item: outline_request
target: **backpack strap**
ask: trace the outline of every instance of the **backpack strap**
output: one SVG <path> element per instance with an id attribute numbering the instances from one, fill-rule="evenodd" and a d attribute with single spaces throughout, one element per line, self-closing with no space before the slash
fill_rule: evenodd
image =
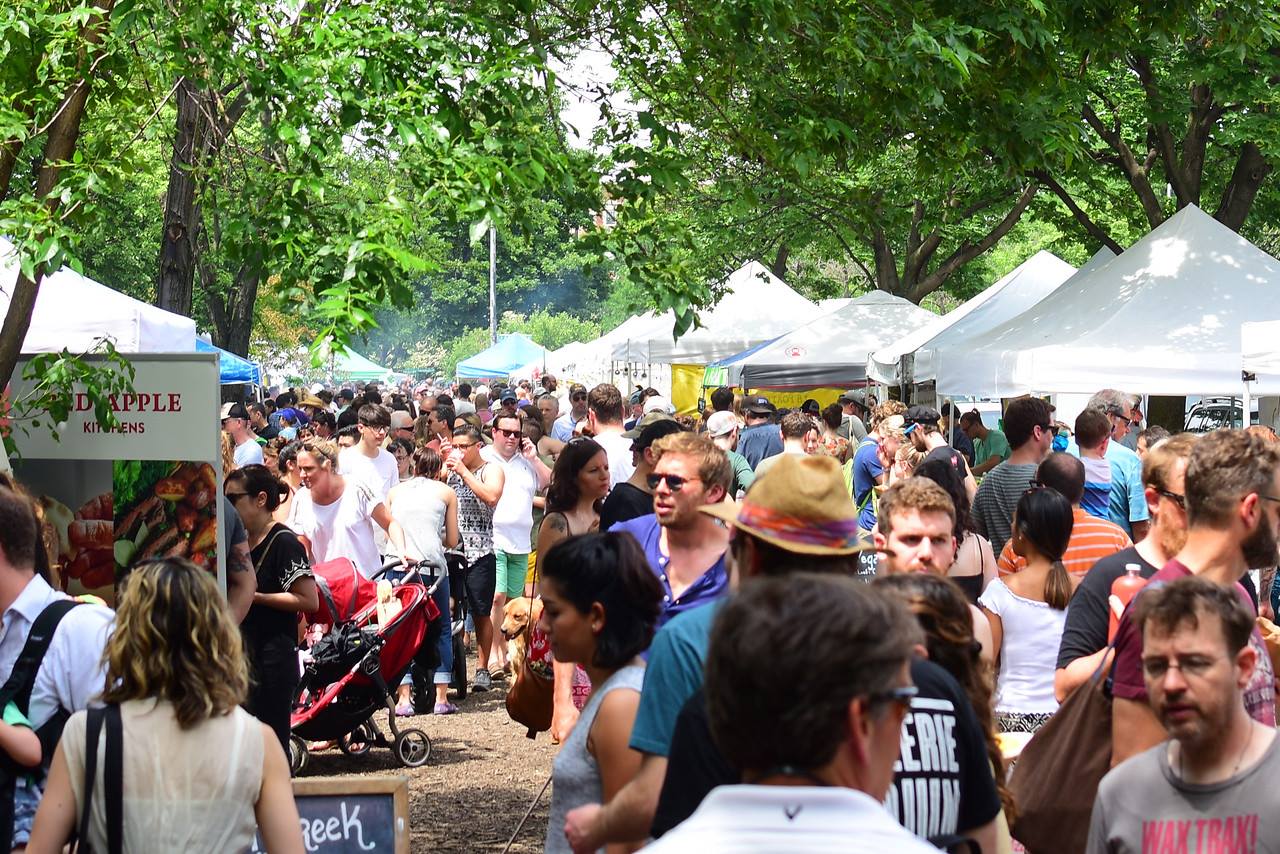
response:
<path id="1" fill-rule="evenodd" d="M 92 708 L 87 711 L 84 791 L 78 836 L 78 850 L 89 850 L 88 837 L 97 774 L 98 746 L 104 726 L 106 730 L 103 787 L 106 796 L 105 809 L 108 854 L 123 854 L 123 760 L 122 755 L 123 737 L 121 712 L 118 704 L 112 704 L 104 708 Z"/>
<path id="2" fill-rule="evenodd" d="M 27 714 L 35 679 L 58 626 L 66 614 L 81 603 L 70 599 L 58 599 L 46 606 L 36 618 L 8 679 L 0 689 L 0 708 L 9 702 L 14 702 L 23 714 Z"/>

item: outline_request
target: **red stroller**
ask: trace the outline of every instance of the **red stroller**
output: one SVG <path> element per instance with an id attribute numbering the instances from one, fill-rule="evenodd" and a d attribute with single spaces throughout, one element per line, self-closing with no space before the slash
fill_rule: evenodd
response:
<path id="1" fill-rule="evenodd" d="M 303 671 L 291 718 L 290 764 L 295 776 L 305 768 L 308 758 L 307 741 L 337 741 L 344 754 L 363 755 L 373 746 L 392 747 L 398 760 L 407 767 L 419 767 L 429 760 L 432 745 L 426 733 L 416 728 L 399 730 L 394 711 L 394 692 L 419 650 L 430 623 L 441 616 L 429 590 L 420 583 L 415 569 L 392 589 L 401 610 L 384 625 L 377 625 L 377 581 L 364 578 L 347 558 L 317 564 L 313 569 L 320 592 L 320 608 L 308 617 L 313 624 L 328 624 L 332 628 L 312 647 L 312 658 Z M 382 707 L 388 708 L 392 742 L 385 737 L 372 717 Z M 400 565 L 398 558 L 385 565 L 375 578 Z"/>

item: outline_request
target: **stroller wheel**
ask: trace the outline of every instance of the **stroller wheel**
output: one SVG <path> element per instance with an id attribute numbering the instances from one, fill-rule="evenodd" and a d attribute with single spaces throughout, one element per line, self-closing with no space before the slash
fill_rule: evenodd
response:
<path id="1" fill-rule="evenodd" d="M 351 756 L 361 756 L 368 753 L 374 738 L 365 725 L 361 725 L 351 733 L 339 738 L 338 745 L 342 753 Z"/>
<path id="2" fill-rule="evenodd" d="M 407 729 L 400 732 L 394 743 L 394 749 L 396 757 L 404 766 L 413 768 L 422 766 L 429 760 L 432 750 L 432 744 L 426 733 L 419 729 Z"/>
<path id="3" fill-rule="evenodd" d="M 292 776 L 299 776 L 308 764 L 309 754 L 306 742 L 297 735 L 291 735 L 289 743 L 289 747 L 290 771 Z"/>

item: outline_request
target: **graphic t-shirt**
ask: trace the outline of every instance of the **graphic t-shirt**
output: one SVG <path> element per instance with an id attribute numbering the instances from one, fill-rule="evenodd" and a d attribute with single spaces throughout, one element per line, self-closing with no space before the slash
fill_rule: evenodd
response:
<path id="1" fill-rule="evenodd" d="M 1115 639 L 1115 657 L 1112 673 L 1112 689 L 1114 697 L 1144 702 L 1148 699 L 1142 668 L 1143 639 L 1131 618 L 1132 601 L 1128 612 L 1121 618 Z M 1250 645 L 1258 656 L 1258 664 L 1244 694 L 1245 708 L 1254 720 L 1272 727 L 1276 725 L 1274 671 L 1266 645 L 1256 625 L 1251 633 Z M 1160 584 L 1193 575 L 1184 564 L 1175 559 L 1170 561 L 1150 579 L 1147 586 L 1138 595 L 1135 600 Z M 1238 583 L 1233 588 L 1251 613 L 1256 614 L 1256 608 L 1246 589 Z"/>
<path id="2" fill-rule="evenodd" d="M 1102 779 L 1093 807 L 1087 852 L 1091 854 L 1147 854 L 1151 852 L 1247 852 L 1251 854 L 1280 851 L 1280 822 L 1276 810 L 1275 781 L 1280 773 L 1280 738 L 1276 738 L 1261 759 L 1253 766 L 1217 784 L 1192 784 L 1183 782 L 1168 764 L 1168 741 L 1142 753 L 1114 768 Z"/>
<path id="3" fill-rule="evenodd" d="M 1112 468 L 1110 462 L 1104 458 L 1089 458 L 1080 456 L 1085 472 L 1084 493 L 1079 506 L 1089 514 L 1102 519 L 1109 519 L 1112 484 Z"/>
<path id="4" fill-rule="evenodd" d="M 458 497 L 458 517 L 459 533 L 465 556 L 471 562 L 494 551 L 493 536 L 493 508 L 483 502 L 457 473 L 451 473 L 447 481 Z M 483 480 L 485 469 L 490 464 L 486 463 L 474 472 L 475 478 Z"/>
<path id="5" fill-rule="evenodd" d="M 264 538 L 250 553 L 256 572 L 258 592 L 267 594 L 287 592 L 300 578 L 311 577 L 313 573 L 304 548 L 292 531 L 282 524 L 276 523 Z M 254 603 L 240 626 L 250 649 L 257 649 L 272 641 L 282 642 L 291 647 L 296 645 L 297 614 L 264 605 Z"/>
<path id="6" fill-rule="evenodd" d="M 884 805 L 891 816 L 918 837 L 927 838 L 980 827 L 991 821 L 1002 807 L 989 766 L 984 738 L 976 717 L 959 684 L 941 667 L 925 659 L 912 659 L 911 676 L 920 693 L 914 698 L 901 730 L 900 757 L 894 767 L 894 778 Z M 677 719 L 671 743 L 666 774 L 652 830 L 658 837 L 689 817 L 714 787 L 741 782 L 739 773 L 717 749 L 711 735 L 704 693 L 700 690 L 687 701 Z"/>

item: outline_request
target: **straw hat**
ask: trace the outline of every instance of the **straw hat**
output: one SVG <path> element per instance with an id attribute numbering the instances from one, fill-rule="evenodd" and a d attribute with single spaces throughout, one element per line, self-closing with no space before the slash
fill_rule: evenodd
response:
<path id="1" fill-rule="evenodd" d="M 786 454 L 780 457 L 763 477 L 758 478 L 741 502 L 706 505 L 700 510 L 780 548 L 797 553 L 821 555 L 846 555 L 871 550 L 873 546 L 859 542 L 856 510 L 845 484 L 839 463 L 833 457 Z"/>
<path id="2" fill-rule="evenodd" d="M 306 394 L 302 396 L 297 405 L 300 407 L 310 407 L 318 409 L 324 409 L 326 406 L 323 401 L 311 394 Z"/>

